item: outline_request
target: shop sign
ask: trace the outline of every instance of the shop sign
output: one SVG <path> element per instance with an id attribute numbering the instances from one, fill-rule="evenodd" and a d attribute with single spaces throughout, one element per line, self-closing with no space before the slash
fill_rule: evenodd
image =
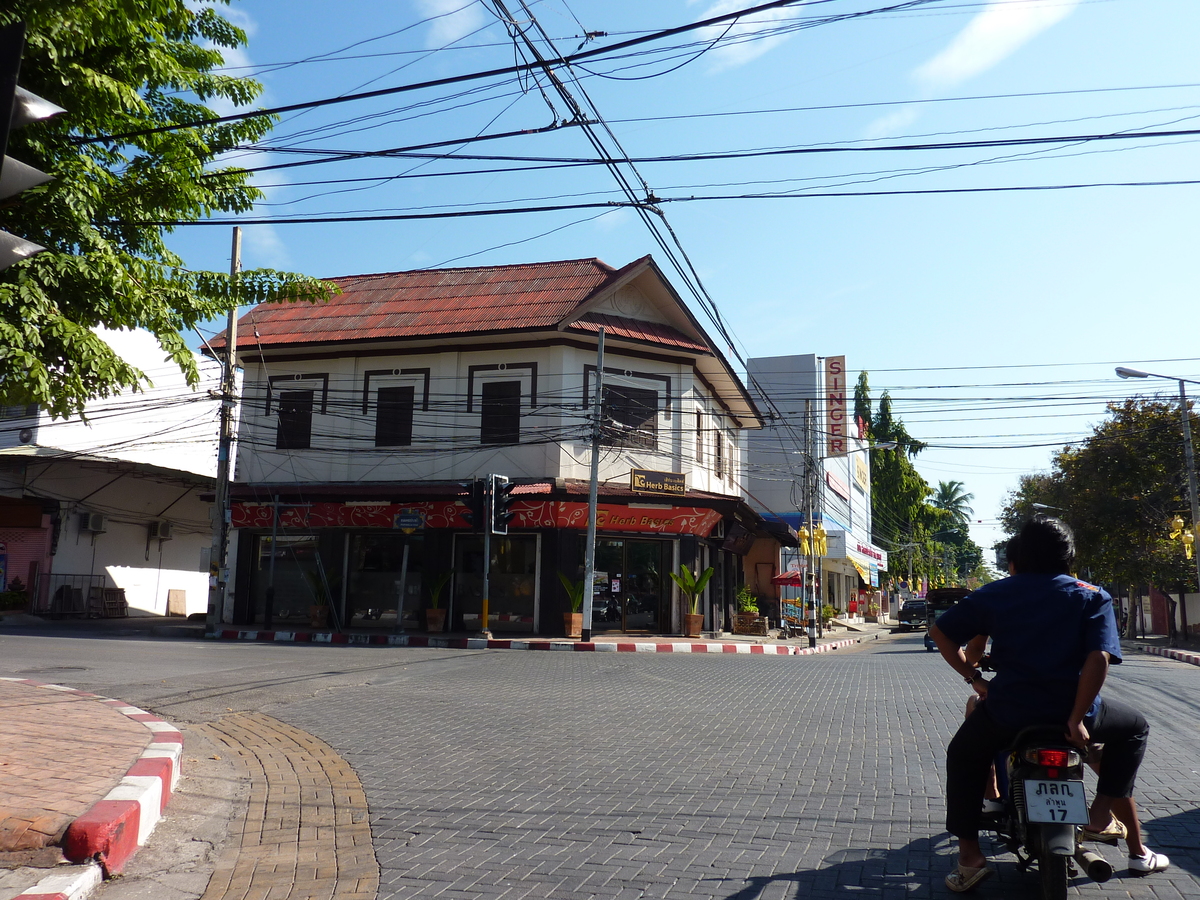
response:
<path id="1" fill-rule="evenodd" d="M 640 469 L 632 469 L 630 475 L 631 481 L 630 486 L 632 491 L 637 493 L 662 494 L 682 496 L 687 493 L 686 475 L 659 471 Z"/>
<path id="2" fill-rule="evenodd" d="M 831 472 L 826 472 L 826 482 L 833 492 L 845 500 L 850 502 L 851 496 L 849 486 L 843 481 Z"/>
<path id="3" fill-rule="evenodd" d="M 707 537 L 722 517 L 720 512 L 711 509 L 676 506 L 652 509 L 610 504 L 599 504 L 597 510 L 597 528 L 612 531 L 670 534 L 688 534 Z M 510 528 L 560 528 L 583 529 L 587 527 L 588 504 L 580 502 L 548 501 L 521 501 L 512 506 L 515 516 Z"/>
<path id="4" fill-rule="evenodd" d="M 864 492 L 868 491 L 870 487 L 869 476 L 869 470 L 865 452 L 856 452 L 854 455 L 855 473 L 855 480 L 858 485 Z"/>
<path id="5" fill-rule="evenodd" d="M 421 510 L 412 508 L 406 508 L 396 514 L 393 520 L 393 528 L 403 531 L 408 534 L 423 529 L 425 525 L 425 518 L 424 514 Z"/>
<path id="6" fill-rule="evenodd" d="M 826 357 L 825 366 L 825 385 L 824 392 L 826 407 L 826 430 L 827 438 L 826 455 L 832 457 L 845 456 L 849 450 L 848 445 L 845 361 L 844 355 Z"/>
<path id="7" fill-rule="evenodd" d="M 308 528 L 341 527 L 398 529 L 431 527 L 438 528 L 470 528 L 470 523 L 463 515 L 469 511 L 466 505 L 457 501 L 435 501 L 412 504 L 368 503 L 315 503 L 292 506 L 280 505 L 278 526 L 284 528 Z M 271 503 L 234 503 L 231 512 L 231 523 L 233 528 L 270 528 L 274 523 L 274 509 Z M 416 524 L 398 524 L 404 516 L 404 523 L 413 523 L 419 515 L 421 521 Z"/>

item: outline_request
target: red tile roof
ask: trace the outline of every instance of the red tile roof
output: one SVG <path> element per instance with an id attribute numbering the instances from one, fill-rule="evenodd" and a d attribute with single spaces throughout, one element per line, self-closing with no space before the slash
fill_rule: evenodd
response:
<path id="1" fill-rule="evenodd" d="M 445 336 L 555 328 L 588 299 L 649 259 L 645 257 L 617 270 L 595 258 L 551 262 L 472 268 L 456 268 L 351 276 L 331 279 L 343 293 L 315 306 L 305 303 L 261 304 L 242 317 L 239 328 L 238 348 L 337 342 Z M 588 314 L 566 327 L 570 330 L 594 333 L 600 323 L 615 336 L 708 353 L 709 347 L 669 326 L 636 321 L 608 315 Z M 212 345 L 224 346 L 221 336 Z"/>

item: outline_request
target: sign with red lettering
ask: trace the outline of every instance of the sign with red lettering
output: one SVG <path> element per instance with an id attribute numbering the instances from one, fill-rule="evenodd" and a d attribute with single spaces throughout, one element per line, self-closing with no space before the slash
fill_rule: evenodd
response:
<path id="1" fill-rule="evenodd" d="M 826 455 L 832 457 L 845 456 L 848 451 L 847 411 L 845 361 L 845 355 L 826 357 L 825 364 L 826 433 L 827 437 Z"/>

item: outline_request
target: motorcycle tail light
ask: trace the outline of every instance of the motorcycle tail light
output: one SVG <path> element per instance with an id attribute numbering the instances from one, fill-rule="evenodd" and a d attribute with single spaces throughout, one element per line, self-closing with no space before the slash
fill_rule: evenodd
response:
<path id="1" fill-rule="evenodd" d="M 1027 761 L 1046 767 L 1063 768 L 1070 768 L 1081 764 L 1081 758 L 1079 753 L 1073 750 L 1032 748 L 1025 753 Z"/>

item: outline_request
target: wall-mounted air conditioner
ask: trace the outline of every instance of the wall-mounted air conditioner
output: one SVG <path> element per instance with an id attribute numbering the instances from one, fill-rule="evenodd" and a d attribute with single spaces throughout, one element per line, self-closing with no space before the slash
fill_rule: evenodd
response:
<path id="1" fill-rule="evenodd" d="M 168 521 L 154 521 L 149 524 L 149 534 L 151 539 L 168 540 L 172 538 L 172 524 Z"/>
<path id="2" fill-rule="evenodd" d="M 84 513 L 81 515 L 80 526 L 81 531 L 86 531 L 96 533 L 102 533 L 106 531 L 106 520 L 104 515 L 96 513 Z"/>

